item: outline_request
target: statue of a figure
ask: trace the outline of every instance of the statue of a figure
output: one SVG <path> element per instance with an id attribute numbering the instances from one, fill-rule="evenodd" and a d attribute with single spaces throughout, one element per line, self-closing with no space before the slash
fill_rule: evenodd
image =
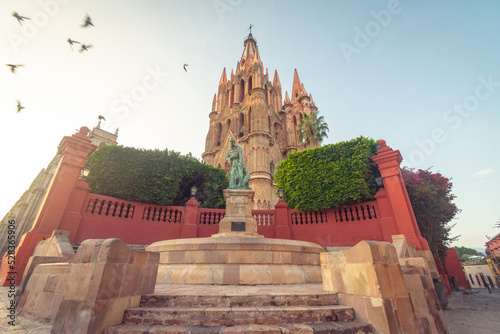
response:
<path id="1" fill-rule="evenodd" d="M 248 185 L 250 178 L 247 168 L 243 165 L 243 151 L 241 147 L 236 144 L 236 140 L 233 138 L 230 139 L 231 144 L 226 153 L 226 161 L 231 164 L 231 169 L 230 178 L 229 189 L 250 189 Z"/>

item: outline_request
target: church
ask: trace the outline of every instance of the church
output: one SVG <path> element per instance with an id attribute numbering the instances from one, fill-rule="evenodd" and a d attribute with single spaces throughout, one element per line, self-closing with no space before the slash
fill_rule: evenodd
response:
<path id="1" fill-rule="evenodd" d="M 216 167 L 229 168 L 229 164 L 225 160 L 226 151 L 230 145 L 230 139 L 235 138 L 237 144 L 243 148 L 243 163 L 247 168 L 251 177 L 249 185 L 255 192 L 253 209 L 261 210 L 273 209 L 278 200 L 273 175 L 277 165 L 286 158 L 288 153 L 316 146 L 320 146 L 320 142 L 311 142 L 309 146 L 304 142 L 299 140 L 298 131 L 298 125 L 304 114 L 309 114 L 317 111 L 312 95 L 308 94 L 300 80 L 296 68 L 294 74 L 291 96 L 286 92 L 283 100 L 281 84 L 276 69 L 271 83 L 267 68 L 265 70 L 258 51 L 257 42 L 250 32 L 244 43 L 244 49 L 241 58 L 237 63 L 235 72 L 231 71 L 229 81 L 224 67 L 219 84 L 218 91 L 214 96 L 211 111 L 209 115 L 210 121 L 204 152 L 201 156 L 205 162 Z"/>

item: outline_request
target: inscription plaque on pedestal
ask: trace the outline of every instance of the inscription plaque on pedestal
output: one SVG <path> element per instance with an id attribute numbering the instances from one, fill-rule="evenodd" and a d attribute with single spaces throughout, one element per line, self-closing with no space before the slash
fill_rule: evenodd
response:
<path id="1" fill-rule="evenodd" d="M 231 222 L 231 231 L 240 232 L 245 232 L 246 230 L 246 223 L 244 222 Z"/>

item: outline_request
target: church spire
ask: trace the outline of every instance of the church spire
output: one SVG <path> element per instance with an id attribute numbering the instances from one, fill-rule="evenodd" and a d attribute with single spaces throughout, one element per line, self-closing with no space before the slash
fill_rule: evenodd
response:
<path id="1" fill-rule="evenodd" d="M 223 71 L 219 84 L 219 86 L 224 85 L 228 84 L 227 83 L 227 81 L 226 68 L 224 67 Z"/>
<path id="2" fill-rule="evenodd" d="M 244 60 L 248 60 L 251 58 L 255 57 L 259 57 L 260 60 L 260 58 L 258 55 L 257 45 L 257 41 L 253 38 L 252 34 L 250 33 L 244 42 L 244 50 L 241 59 Z"/>
<path id="3" fill-rule="evenodd" d="M 297 69 L 295 69 L 294 74 L 292 90 L 292 100 L 294 100 L 298 99 L 300 94 L 301 88 L 301 83 L 298 74 Z"/>
<path id="4" fill-rule="evenodd" d="M 281 85 L 280 80 L 276 69 L 274 74 L 273 81 L 273 86 L 277 87 L 281 87 Z"/>

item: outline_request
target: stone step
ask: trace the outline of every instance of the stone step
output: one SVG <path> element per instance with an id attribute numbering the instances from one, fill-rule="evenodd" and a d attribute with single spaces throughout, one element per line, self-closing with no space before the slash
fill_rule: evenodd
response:
<path id="1" fill-rule="evenodd" d="M 177 334 L 217 334 L 221 333 L 228 334 L 279 334 L 283 333 L 298 334 L 341 334 L 371 334 L 375 333 L 369 324 L 356 321 L 351 321 L 347 322 L 308 323 L 300 324 L 282 324 L 262 325 L 254 324 L 230 326 L 214 326 L 210 327 L 198 326 L 186 326 L 174 325 L 170 326 L 158 325 L 130 324 L 125 324 L 106 329 L 104 334 Z"/>
<path id="2" fill-rule="evenodd" d="M 337 305 L 337 294 L 325 293 L 323 294 L 303 294 L 295 295 L 283 294 L 267 295 L 269 294 L 233 295 L 182 295 L 154 294 L 142 295 L 140 307 L 202 307 L 206 306 L 223 307 L 230 307 L 269 306 L 314 306 Z"/>
<path id="3" fill-rule="evenodd" d="M 292 323 L 317 323 L 339 321 L 351 321 L 355 319 L 354 310 L 349 307 L 334 305 L 326 306 L 282 306 L 284 307 L 270 306 L 230 307 L 215 307 L 211 306 L 203 307 L 141 307 L 126 310 L 124 316 L 124 323 L 163 325 L 211 326 L 231 326 L 245 324 L 269 324 Z"/>

